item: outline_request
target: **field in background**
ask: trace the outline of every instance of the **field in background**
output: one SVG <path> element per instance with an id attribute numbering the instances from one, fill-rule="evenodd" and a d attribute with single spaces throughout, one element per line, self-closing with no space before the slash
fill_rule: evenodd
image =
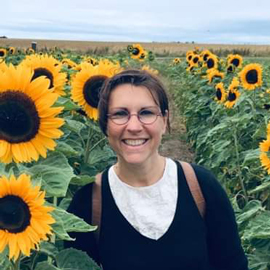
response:
<path id="1" fill-rule="evenodd" d="M 225 56 L 230 53 L 238 53 L 244 56 L 270 57 L 270 45 L 240 45 L 208 44 L 186 43 L 157 43 L 155 42 L 151 43 L 139 43 L 146 49 L 154 52 L 156 56 L 184 56 L 187 50 L 192 50 L 198 46 L 201 50 L 208 49 L 220 56 Z M 18 48 L 25 49 L 31 47 L 31 42 L 37 42 L 37 46 L 38 50 L 47 49 L 53 49 L 56 47 L 60 49 L 99 55 L 110 54 L 116 53 L 126 49 L 127 45 L 132 44 L 137 42 L 106 42 L 84 41 L 74 41 L 52 40 L 23 39 L 6 39 L 2 38 L 0 41 L 0 47 L 11 46 Z"/>

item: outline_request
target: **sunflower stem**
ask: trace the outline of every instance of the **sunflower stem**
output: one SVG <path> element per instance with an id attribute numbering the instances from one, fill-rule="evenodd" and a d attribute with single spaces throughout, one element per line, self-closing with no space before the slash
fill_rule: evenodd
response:
<path id="1" fill-rule="evenodd" d="M 92 129 L 91 125 L 89 125 L 88 136 L 86 146 L 84 159 L 84 163 L 87 163 L 89 158 L 90 152 L 90 146 L 92 138 Z"/>
<path id="2" fill-rule="evenodd" d="M 14 262 L 13 267 L 14 270 L 20 270 L 20 266 L 21 256 L 21 252 L 17 260 Z"/>
<path id="3" fill-rule="evenodd" d="M 239 151 L 238 142 L 237 134 L 237 130 L 235 127 L 233 136 L 234 138 L 234 143 L 236 156 L 237 162 L 237 168 L 238 176 L 240 180 L 241 187 L 243 191 L 246 204 L 248 201 L 248 195 L 246 190 L 242 173 L 240 163 Z"/>

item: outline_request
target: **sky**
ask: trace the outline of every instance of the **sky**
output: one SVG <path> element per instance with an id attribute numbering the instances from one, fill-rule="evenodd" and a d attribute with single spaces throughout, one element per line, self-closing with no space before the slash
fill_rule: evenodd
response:
<path id="1" fill-rule="evenodd" d="M 162 0 L 138 0 L 134 1 L 126 0 L 50 0 L 43 1 L 28 0 L 1 0 L 0 36 L 5 36 L 12 38 L 46 39 L 65 40 L 145 42 L 186 42 L 224 44 L 270 44 L 270 0 L 264 0 Z"/>

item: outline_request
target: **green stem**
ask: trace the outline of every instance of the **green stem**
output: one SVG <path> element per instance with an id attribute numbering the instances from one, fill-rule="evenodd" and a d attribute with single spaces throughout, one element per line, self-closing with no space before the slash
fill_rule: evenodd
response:
<path id="1" fill-rule="evenodd" d="M 237 162 L 237 168 L 238 176 L 240 180 L 241 187 L 243 191 L 246 204 L 248 201 L 248 195 L 245 186 L 244 181 L 240 164 L 239 149 L 237 134 L 237 130 L 235 127 L 234 131 L 235 131 L 233 136 L 234 138 L 234 143 L 236 156 Z"/>
<path id="2" fill-rule="evenodd" d="M 88 136 L 86 146 L 84 159 L 84 163 L 87 163 L 89 158 L 90 150 L 90 145 L 92 137 L 92 130 L 91 125 L 89 125 Z"/>
<path id="3" fill-rule="evenodd" d="M 96 143 L 94 145 L 91 149 L 90 147 L 89 153 L 91 153 L 92 150 L 99 145 L 102 141 L 106 140 L 106 137 L 105 137 L 101 139 Z"/>
<path id="4" fill-rule="evenodd" d="M 20 270 L 20 266 L 21 254 L 20 254 L 18 258 L 14 263 L 13 266 L 13 270 Z"/>

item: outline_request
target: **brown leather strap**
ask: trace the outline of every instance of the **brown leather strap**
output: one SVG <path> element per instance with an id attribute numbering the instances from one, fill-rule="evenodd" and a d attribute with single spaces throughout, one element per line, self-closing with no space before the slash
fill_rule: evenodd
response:
<path id="1" fill-rule="evenodd" d="M 94 231 L 94 234 L 98 244 L 100 230 L 101 218 L 102 203 L 101 194 L 101 187 L 102 183 L 101 178 L 102 174 L 98 174 L 97 176 L 96 174 L 96 179 L 94 183 L 93 182 L 92 197 L 92 225 L 98 226 L 97 230 Z"/>
<path id="2" fill-rule="evenodd" d="M 188 185 L 193 197 L 201 216 L 204 218 L 206 209 L 205 205 L 205 201 L 195 173 L 194 170 L 190 164 L 186 162 L 180 161 L 180 163 L 183 169 L 186 179 Z"/>

